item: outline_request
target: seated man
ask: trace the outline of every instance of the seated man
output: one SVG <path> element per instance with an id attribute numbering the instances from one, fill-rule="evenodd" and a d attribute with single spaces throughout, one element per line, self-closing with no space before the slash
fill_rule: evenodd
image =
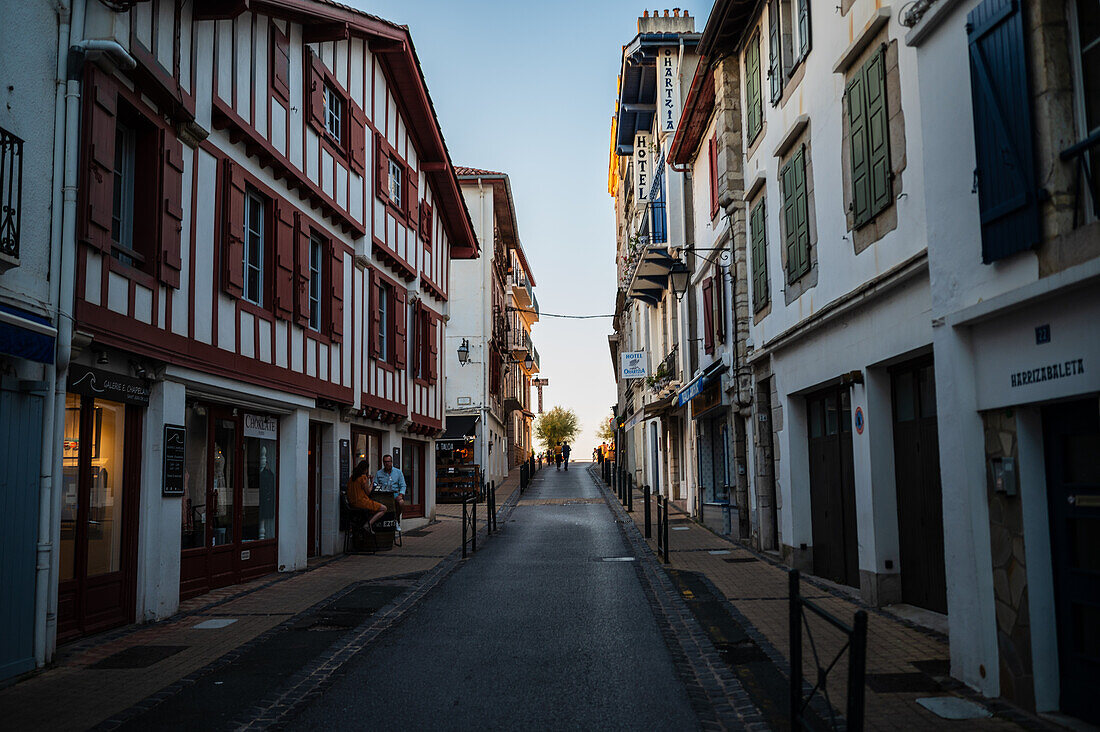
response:
<path id="1" fill-rule="evenodd" d="M 400 469 L 394 468 L 392 456 L 387 454 L 382 457 L 383 467 L 375 475 L 375 489 L 382 492 L 389 492 L 393 494 L 395 505 L 396 531 L 401 531 L 401 521 L 404 505 L 404 494 L 406 490 L 406 484 L 405 479 Z"/>
<path id="2" fill-rule="evenodd" d="M 349 506 L 353 509 L 366 512 L 370 515 L 365 527 L 368 532 L 373 533 L 375 523 L 385 515 L 385 506 L 369 496 L 374 488 L 367 474 L 369 470 L 369 464 L 364 460 L 357 465 L 350 478 L 347 488 L 347 497 Z"/>

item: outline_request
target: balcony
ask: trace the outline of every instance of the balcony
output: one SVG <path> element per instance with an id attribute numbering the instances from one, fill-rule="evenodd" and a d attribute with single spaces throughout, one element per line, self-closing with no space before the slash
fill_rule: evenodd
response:
<path id="1" fill-rule="evenodd" d="M 508 348 L 517 358 L 521 359 L 525 357 L 532 347 L 530 335 L 525 329 L 511 329 L 508 334 Z"/>
<path id="2" fill-rule="evenodd" d="M 532 344 L 531 349 L 531 354 L 533 361 L 534 366 L 532 371 L 530 372 L 532 375 L 540 372 L 540 357 L 538 352 L 536 348 Z"/>
<path id="3" fill-rule="evenodd" d="M 656 368 L 651 376 L 646 377 L 646 386 L 659 397 L 663 397 L 677 389 L 681 382 L 681 375 L 679 365 L 678 345 L 675 345 Z"/>
<path id="4" fill-rule="evenodd" d="M 539 305 L 536 297 L 532 290 L 531 297 L 531 301 L 529 306 L 517 308 L 520 316 L 529 328 L 539 321 Z"/>
<path id="5" fill-rule="evenodd" d="M 0 256 L 0 263 L 10 265 L 18 263 L 19 253 L 22 176 L 23 141 L 6 130 L 0 128 Z"/>
<path id="6" fill-rule="evenodd" d="M 524 308 L 528 308 L 532 305 L 533 297 L 533 290 L 525 273 L 523 273 L 516 268 L 507 280 L 517 307 Z"/>

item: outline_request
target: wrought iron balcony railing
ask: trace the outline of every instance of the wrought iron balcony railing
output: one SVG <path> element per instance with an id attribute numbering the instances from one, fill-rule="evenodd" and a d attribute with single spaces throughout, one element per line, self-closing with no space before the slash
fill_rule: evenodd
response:
<path id="1" fill-rule="evenodd" d="M 1076 182 L 1076 191 L 1074 205 L 1074 225 L 1077 225 L 1076 217 L 1080 206 L 1082 183 L 1089 195 L 1092 205 L 1092 213 L 1094 217 L 1100 218 L 1100 192 L 1097 187 L 1100 182 L 1095 174 L 1094 164 L 1097 159 L 1093 154 L 1094 149 L 1100 146 L 1100 129 L 1090 135 L 1085 139 L 1064 150 L 1060 154 L 1061 160 L 1066 161 L 1076 159 L 1081 178 Z"/>
<path id="2" fill-rule="evenodd" d="M 19 258 L 21 196 L 22 186 L 23 140 L 0 127 L 0 253 L 13 258 Z"/>

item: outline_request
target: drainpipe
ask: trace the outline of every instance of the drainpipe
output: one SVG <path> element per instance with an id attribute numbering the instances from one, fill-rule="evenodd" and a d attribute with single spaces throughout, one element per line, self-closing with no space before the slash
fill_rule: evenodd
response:
<path id="1" fill-rule="evenodd" d="M 46 634 L 50 592 L 50 571 L 54 546 L 51 533 L 54 498 L 54 451 L 56 444 L 54 424 L 56 417 L 56 384 L 60 333 L 55 334 L 55 360 L 46 367 L 47 392 L 45 397 L 40 475 L 39 514 L 34 607 L 34 650 L 36 666 L 41 668 L 46 662 Z M 62 232 L 62 213 L 60 181 L 63 175 L 63 159 L 65 147 L 66 62 L 71 20 L 71 9 L 67 0 L 58 0 L 55 9 L 58 16 L 58 38 L 55 89 L 53 163 L 51 180 L 50 289 L 50 301 L 54 309 L 53 322 L 60 332 L 60 297 L 61 278 L 57 275 L 60 267 Z"/>
<path id="2" fill-rule="evenodd" d="M 481 373 L 483 384 L 481 410 L 482 435 L 481 446 L 483 468 L 482 473 L 482 479 L 486 482 L 491 468 L 489 460 L 490 453 L 489 444 L 492 438 L 488 416 L 489 392 L 488 381 L 489 355 L 487 346 L 489 338 L 483 338 Z M 482 279 L 483 293 L 483 313 L 490 313 L 489 330 L 490 339 L 492 334 L 491 302 L 492 298 L 491 284 L 492 262 L 492 254 L 486 259 L 488 270 L 483 263 L 483 275 Z M 480 237 L 483 244 L 483 249 L 495 248 L 495 243 L 492 237 L 486 240 L 485 227 L 485 192 L 482 180 L 479 176 L 477 180 L 479 192 Z"/>

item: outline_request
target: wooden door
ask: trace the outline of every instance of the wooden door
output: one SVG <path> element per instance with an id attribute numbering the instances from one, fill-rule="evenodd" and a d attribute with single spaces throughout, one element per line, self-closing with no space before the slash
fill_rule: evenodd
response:
<path id="1" fill-rule="evenodd" d="M 65 437 L 63 448 L 63 473 L 58 610 L 58 637 L 65 639 L 100 631 L 133 621 L 135 604 L 137 511 L 141 458 L 141 410 L 105 400 L 69 394 L 67 398 Z"/>
<path id="2" fill-rule="evenodd" d="M 893 429 L 899 540 L 899 555 L 903 602 L 942 613 L 947 612 L 942 499 L 933 362 L 928 359 L 918 363 L 905 365 L 892 372 Z"/>
<path id="3" fill-rule="evenodd" d="M 308 507 L 307 526 L 307 557 L 312 558 L 320 555 L 320 531 L 321 511 L 320 498 L 322 494 L 321 487 L 322 443 L 323 425 L 311 423 L 309 434 L 307 490 L 307 503 Z"/>
<path id="4" fill-rule="evenodd" d="M 847 388 L 834 387 L 807 397 L 811 509 L 814 574 L 853 587 L 859 587 L 857 536 L 854 490 L 854 470 L 851 429 L 850 396 Z"/>
<path id="5" fill-rule="evenodd" d="M 208 589 L 214 589 L 234 584 L 237 580 L 237 566 L 239 522 L 239 452 L 240 432 L 238 420 L 228 409 L 211 409 L 211 442 L 210 455 L 211 467 L 207 498 L 207 524 L 208 528 L 207 563 Z"/>
<path id="6" fill-rule="evenodd" d="M 426 464 L 425 458 L 426 452 L 426 446 L 424 442 L 415 440 L 403 439 L 402 469 L 407 485 L 406 503 L 403 514 L 404 518 L 424 517 L 425 511 L 425 492 L 426 478 L 425 474 Z"/>
<path id="7" fill-rule="evenodd" d="M 1100 403 L 1094 398 L 1045 407 L 1042 413 L 1057 626 L 1061 695 L 1060 711 L 1100 725 L 1100 696 L 1096 692 L 1096 681 L 1100 676 L 1100 459 Z"/>

